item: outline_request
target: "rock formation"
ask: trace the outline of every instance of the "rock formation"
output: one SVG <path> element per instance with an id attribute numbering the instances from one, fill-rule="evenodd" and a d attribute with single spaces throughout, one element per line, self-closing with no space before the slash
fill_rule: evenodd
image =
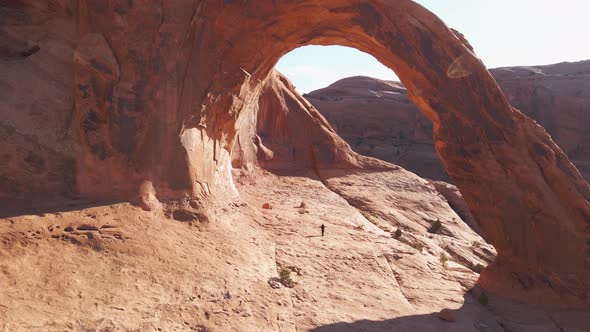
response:
<path id="1" fill-rule="evenodd" d="M 585 178 L 590 181 L 590 148 L 588 144 L 590 137 L 590 123 L 587 119 L 590 99 L 590 60 L 576 63 L 564 63 L 546 66 L 503 68 L 494 69 L 490 71 L 500 85 L 511 104 L 545 128 L 559 146 L 563 150 Z"/>
<path id="2" fill-rule="evenodd" d="M 412 1 L 346 0 L 281 2 L 273 1 L 164 1 L 160 3 L 134 1 L 14 0 L 3 6 L 1 16 L 2 45 L 0 51 L 3 90 L 12 92 L 2 104 L 2 124 L 8 144 L 22 144 L 29 152 L 44 151 L 31 158 L 2 163 L 0 175 L 11 191 L 2 187 L 3 196 L 53 195 L 60 191 L 89 198 L 141 201 L 146 209 L 155 209 L 156 203 L 193 202 L 196 209 L 207 201 L 220 202 L 237 196 L 231 173 L 231 154 L 242 118 L 257 101 L 276 61 L 289 50 L 308 44 L 351 46 L 371 54 L 398 74 L 411 99 L 433 123 L 436 150 L 451 178 L 458 187 L 489 240 L 499 252 L 495 263 L 483 273 L 480 284 L 499 293 L 557 305 L 588 305 L 590 186 L 542 127 L 512 107 L 488 71 L 461 36 L 448 28 L 433 14 Z M 513 291 L 510 285 L 499 281 L 515 276 L 531 289 L 523 295 Z M 543 289 L 556 290 L 559 300 L 547 295 Z M 76 174 L 61 182 L 59 174 Z M 33 172 L 38 179 L 31 182 Z"/>
<path id="3" fill-rule="evenodd" d="M 340 135 L 359 153 L 397 164 L 427 178 L 450 181 L 435 151 L 432 135 L 432 124 L 411 102 L 405 89 L 400 83 L 384 81 L 366 77 L 352 77 L 336 82 L 328 87 L 310 93 L 305 96 L 325 116 Z M 542 125 L 577 167 L 586 179 L 590 179 L 590 151 L 587 145 L 590 122 L 585 121 L 585 114 L 589 111 L 587 106 L 590 100 L 590 60 L 574 63 L 565 63 L 547 66 L 499 68 L 490 70 L 512 105 Z"/>
<path id="4" fill-rule="evenodd" d="M 401 83 L 384 81 L 367 77 L 351 77 L 336 82 L 328 87 L 304 95 L 327 119 L 331 125 L 344 140 L 358 153 L 377 158 L 399 165 L 423 177 L 451 182 L 435 150 L 432 132 L 432 122 L 421 113 L 408 97 L 407 91 Z"/>
<path id="5" fill-rule="evenodd" d="M 297 92 L 291 82 L 279 73 L 273 70 L 262 88 L 258 102 L 251 107 L 246 109 L 240 119 L 239 130 L 232 152 L 233 166 L 238 168 L 253 164 L 257 164 L 267 169 L 283 172 L 291 170 L 314 169 L 329 169 L 342 168 L 346 169 L 375 168 L 387 169 L 393 166 L 354 153 L 346 142 L 339 136 L 335 132 L 322 115 L 304 98 Z"/>

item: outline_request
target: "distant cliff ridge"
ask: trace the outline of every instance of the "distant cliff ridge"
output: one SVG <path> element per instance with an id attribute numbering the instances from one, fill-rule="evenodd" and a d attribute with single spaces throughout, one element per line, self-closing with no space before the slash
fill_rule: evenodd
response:
<path id="1" fill-rule="evenodd" d="M 340 80 L 325 88 L 304 95 L 328 120 L 336 131 L 359 153 L 397 164 L 416 173 L 421 176 L 438 180 L 450 181 L 436 154 L 432 137 L 432 124 L 409 99 L 405 89 L 401 83 L 359 76 Z M 590 71 L 590 60 L 573 63 L 563 63 L 545 66 L 515 67 L 498 68 L 489 70 L 498 82 L 513 106 L 534 119 L 548 131 L 554 140 L 572 160 L 586 179 L 590 179 Z"/>

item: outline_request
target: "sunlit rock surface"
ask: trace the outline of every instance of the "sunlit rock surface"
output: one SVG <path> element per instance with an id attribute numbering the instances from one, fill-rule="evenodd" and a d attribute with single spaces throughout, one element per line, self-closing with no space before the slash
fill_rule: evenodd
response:
<path id="1" fill-rule="evenodd" d="M 271 330 L 328 329 L 366 319 L 380 321 L 373 329 L 389 324 L 440 331 L 440 320 L 427 315 L 452 305 L 461 328 L 497 326 L 478 301 L 481 289 L 465 294 L 477 282 L 499 305 L 507 297 L 560 308 L 588 306 L 590 187 L 541 126 L 509 106 L 508 99 L 462 37 L 413 1 L 185 1 L 5 1 L 0 10 L 0 126 L 2 157 L 0 172 L 2 205 L 0 281 L 2 285 L 0 320 L 8 330 L 171 329 Z M 434 125 L 435 148 L 490 244 L 497 248 L 496 260 L 479 276 L 464 265 L 489 262 L 495 253 L 475 232 L 471 232 L 430 183 L 395 166 L 356 155 L 317 112 L 272 71 L 279 58 L 293 48 L 310 44 L 353 46 L 372 55 L 397 72 L 412 99 Z M 282 267 L 290 267 L 291 255 L 276 262 L 278 242 L 286 252 L 300 258 L 312 276 L 295 306 L 291 290 L 272 288 Z M 341 236 L 327 242 L 310 243 L 320 220 Z M 321 213 L 310 219 L 290 204 L 297 192 Z M 387 255 L 408 265 L 404 294 Z M 235 166 L 252 161 L 274 172 L 232 170 L 232 160 Z M 243 130 L 258 150 L 235 149 Z M 292 186 L 282 187 L 279 168 L 296 177 Z M 540 312 L 542 327 L 564 320 Z M 392 238 L 390 231 L 400 227 L 407 243 Z M 337 264 L 345 256 L 362 258 L 363 263 Z M 540 321 L 524 314 L 531 308 L 524 306 L 521 322 Z M 349 280 L 349 268 L 361 271 Z M 443 248 L 453 259 L 442 259 Z M 361 215 L 364 226 L 352 222 Z M 309 153 L 288 155 L 303 148 Z M 428 232 L 437 220 L 442 225 Z"/>

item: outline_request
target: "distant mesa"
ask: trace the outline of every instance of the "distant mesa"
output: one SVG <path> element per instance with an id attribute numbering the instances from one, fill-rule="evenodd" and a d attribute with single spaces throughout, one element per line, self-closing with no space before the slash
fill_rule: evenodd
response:
<path id="1" fill-rule="evenodd" d="M 304 95 L 326 118 L 341 137 L 345 139 L 356 152 L 396 164 L 414 172 L 423 177 L 452 182 L 436 154 L 432 134 L 432 124 L 409 99 L 406 90 L 400 82 L 385 81 L 368 77 L 357 76 L 340 80 L 325 88 L 313 91 Z M 590 60 L 581 62 L 529 67 L 504 67 L 490 70 L 512 105 L 516 108 L 542 125 L 573 162 L 586 179 L 590 181 L 590 121 L 584 120 L 590 112 Z"/>

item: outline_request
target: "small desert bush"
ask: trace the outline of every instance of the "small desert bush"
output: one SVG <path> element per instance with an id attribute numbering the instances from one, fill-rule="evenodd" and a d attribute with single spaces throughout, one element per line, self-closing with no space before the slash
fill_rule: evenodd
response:
<path id="1" fill-rule="evenodd" d="M 291 278 L 291 270 L 288 268 L 281 268 L 279 275 L 280 281 L 283 286 L 290 288 L 294 287 L 294 283 L 292 279 Z"/>
<path id="2" fill-rule="evenodd" d="M 443 253 L 441 253 L 439 258 L 441 263 L 445 268 L 447 267 L 448 257 Z"/>
<path id="3" fill-rule="evenodd" d="M 397 239 L 401 237 L 402 236 L 402 232 L 401 229 L 398 228 L 393 234 L 393 237 Z"/>
<path id="4" fill-rule="evenodd" d="M 442 222 L 441 224 L 440 220 L 436 220 L 438 221 L 433 222 L 431 226 L 428 230 L 429 233 L 434 234 L 438 233 L 442 226 Z"/>
<path id="5" fill-rule="evenodd" d="M 489 299 L 487 295 L 483 292 L 479 295 L 478 300 L 478 301 L 481 305 L 485 306 L 488 305 L 489 301 Z"/>
<path id="6" fill-rule="evenodd" d="M 468 268 L 475 272 L 479 274 L 483 271 L 484 267 L 483 265 L 478 263 L 476 264 L 470 262 L 468 266 Z"/>

